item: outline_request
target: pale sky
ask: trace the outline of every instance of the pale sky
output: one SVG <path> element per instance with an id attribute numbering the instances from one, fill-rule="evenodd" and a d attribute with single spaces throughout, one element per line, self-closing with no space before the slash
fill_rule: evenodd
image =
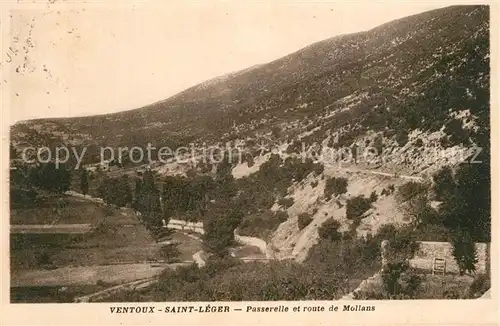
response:
<path id="1" fill-rule="evenodd" d="M 11 28 L 12 36 L 11 50 L 17 53 L 9 64 L 4 58 L 2 64 L 12 71 L 9 81 L 11 96 L 10 123 L 31 118 L 94 115 L 137 108 L 169 97 L 180 91 L 210 78 L 276 59 L 310 44 L 336 35 L 366 30 L 391 20 L 445 6 L 426 2 L 377 3 L 287 2 L 195 2 L 191 1 L 175 2 L 166 1 L 161 3 L 152 3 L 116 6 L 111 10 L 101 5 L 71 10 L 66 7 L 40 10 L 25 10 L 12 12 Z"/>

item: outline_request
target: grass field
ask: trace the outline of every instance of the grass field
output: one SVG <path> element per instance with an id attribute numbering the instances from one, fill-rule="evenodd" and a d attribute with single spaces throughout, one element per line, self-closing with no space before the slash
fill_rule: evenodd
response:
<path id="1" fill-rule="evenodd" d="M 73 267 L 68 266 L 50 270 L 39 270 L 25 271 L 16 275 L 11 278 L 11 287 L 41 286 L 55 286 L 62 285 L 66 286 L 73 285 L 91 285 L 95 284 L 108 286 L 130 282 L 139 279 L 150 278 L 160 274 L 167 266 L 166 264 L 152 264 L 139 263 L 135 264 L 100 265 Z"/>
<path id="2" fill-rule="evenodd" d="M 147 230 L 139 221 L 132 211 L 116 209 L 99 204 L 68 196 L 48 197 L 40 208 L 20 208 L 11 210 L 11 223 L 13 224 L 11 236 L 11 269 L 16 270 L 71 266 L 79 266 L 114 263 L 119 262 L 141 262 L 149 260 L 161 260 L 161 253 L 156 242 Z M 79 224 L 92 231 L 85 234 L 72 234 L 73 232 L 55 232 L 66 228 L 67 224 Z M 78 229 L 78 225 L 74 225 L 72 229 Z"/>
<path id="3" fill-rule="evenodd" d="M 61 196 L 57 197 L 49 197 L 42 203 L 36 207 L 24 208 L 18 208 L 10 210 L 10 223 L 14 225 L 22 225 L 35 224 L 40 225 L 49 224 L 96 224 L 107 216 L 109 212 L 104 206 L 89 202 L 80 199 L 67 196 Z"/>
<path id="4" fill-rule="evenodd" d="M 144 227 L 140 224 L 126 226 L 104 222 L 93 231 L 83 235 L 74 236 L 69 234 L 11 234 L 11 268 L 14 270 L 39 268 L 43 265 L 64 266 L 75 266 L 96 265 L 122 262 L 126 263 L 160 260 L 162 259 L 160 248 L 156 242 Z"/>
<path id="5" fill-rule="evenodd" d="M 103 284 L 104 285 L 79 285 L 66 287 L 60 286 L 40 286 L 18 287 L 11 288 L 10 295 L 10 303 L 69 303 L 73 302 L 73 298 L 79 296 L 94 293 L 104 289 L 108 286 Z"/>

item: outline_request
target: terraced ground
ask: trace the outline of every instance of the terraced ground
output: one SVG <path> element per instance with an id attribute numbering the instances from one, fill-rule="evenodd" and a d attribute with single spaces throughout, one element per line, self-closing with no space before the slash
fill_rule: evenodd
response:
<path id="1" fill-rule="evenodd" d="M 43 300 L 35 297 L 44 293 L 49 297 L 53 294 L 65 296 L 53 289 L 63 287 L 71 287 L 68 293 L 72 293 L 74 287 L 98 290 L 106 286 L 110 286 L 156 276 L 164 269 L 170 266 L 164 259 L 162 248 L 140 222 L 133 211 L 128 209 L 113 209 L 95 202 L 71 196 L 51 197 L 40 209 L 30 208 L 19 208 L 11 210 L 11 280 L 12 294 L 15 300 Z M 176 261 L 191 261 L 193 253 L 201 248 L 201 241 L 181 234 L 173 234 L 172 238 L 179 243 Z M 82 294 L 80 290 L 74 293 Z"/>

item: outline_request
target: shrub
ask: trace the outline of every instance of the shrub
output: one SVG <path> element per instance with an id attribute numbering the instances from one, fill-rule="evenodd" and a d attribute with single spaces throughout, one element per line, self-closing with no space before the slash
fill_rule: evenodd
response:
<path id="1" fill-rule="evenodd" d="M 466 232 L 457 231 L 454 235 L 452 241 L 453 249 L 452 253 L 456 261 L 459 268 L 460 276 L 467 272 L 471 273 L 475 272 L 475 265 L 478 260 L 474 242 L 471 240 L 470 235 Z"/>
<path id="2" fill-rule="evenodd" d="M 374 238 L 366 238 L 349 237 L 343 234 L 341 239 L 332 241 L 325 239 L 320 239 L 319 243 L 311 248 L 310 253 L 305 263 L 308 268 L 315 271 L 323 270 L 327 273 L 332 274 L 339 274 L 346 278 L 353 280 L 359 279 L 360 282 L 380 270 L 380 243 Z"/>
<path id="3" fill-rule="evenodd" d="M 361 195 L 347 200 L 346 216 L 348 219 L 352 219 L 359 218 L 371 207 L 371 203 L 370 200 Z"/>
<path id="4" fill-rule="evenodd" d="M 376 192 L 377 191 L 373 191 L 370 196 L 369 199 L 371 203 L 376 202 L 378 198 L 378 196 Z"/>
<path id="5" fill-rule="evenodd" d="M 311 223 L 313 219 L 312 218 L 309 213 L 303 213 L 298 216 L 298 226 L 301 231 L 303 229 Z"/>
<path id="6" fill-rule="evenodd" d="M 326 181 L 324 193 L 326 199 L 329 200 L 331 199 L 332 195 L 339 195 L 343 194 L 347 192 L 347 187 L 348 183 L 346 178 L 342 178 L 342 177 L 337 178 L 333 177 L 335 178 L 328 178 Z"/>
<path id="7" fill-rule="evenodd" d="M 178 301 L 265 301 L 288 300 L 317 300 L 338 299 L 343 294 L 340 292 L 343 279 L 336 273 L 327 273 L 294 263 L 273 261 L 268 264 L 254 263 L 245 263 L 229 258 L 217 259 L 209 258 L 206 267 L 200 269 L 195 266 L 181 267 L 175 270 L 167 270 L 160 275 L 158 285 L 145 290 L 150 296 L 148 301 Z"/>
<path id="8" fill-rule="evenodd" d="M 106 286 L 107 285 L 106 282 L 105 283 L 102 279 L 99 279 L 96 281 L 96 285 L 102 287 Z"/>
<path id="9" fill-rule="evenodd" d="M 339 229 L 341 225 L 338 221 L 333 219 L 330 219 L 325 222 L 322 225 L 318 230 L 318 233 L 321 239 L 324 239 L 332 241 L 336 241 L 342 239 L 342 234 L 337 230 Z"/>
<path id="10" fill-rule="evenodd" d="M 459 143 L 467 144 L 468 142 L 469 136 L 469 132 L 465 129 L 463 128 L 463 124 L 461 120 L 457 119 L 452 120 L 446 124 L 444 131 L 448 136 L 449 134 L 449 139 L 452 144 L 461 144 Z"/>
<path id="11" fill-rule="evenodd" d="M 51 255 L 45 250 L 41 250 L 36 257 L 37 263 L 37 264 L 42 265 L 48 265 L 52 264 L 52 262 Z"/>
<path id="12" fill-rule="evenodd" d="M 279 210 L 274 213 L 274 217 L 281 223 L 285 222 L 288 218 L 289 216 L 287 212 Z"/>
<path id="13" fill-rule="evenodd" d="M 294 199 L 293 197 L 289 197 L 287 198 L 283 198 L 278 201 L 278 203 L 279 205 L 284 207 L 287 208 L 291 207 L 294 203 Z"/>
<path id="14" fill-rule="evenodd" d="M 287 147 L 287 153 L 289 154 L 300 153 L 302 150 L 302 143 L 298 140 L 294 140 L 294 142 Z"/>
<path id="15" fill-rule="evenodd" d="M 377 234 L 377 238 L 384 239 L 389 241 L 389 246 L 388 250 L 387 255 L 388 260 L 393 263 L 404 262 L 412 258 L 419 247 L 419 243 L 416 240 L 413 228 L 410 226 L 399 228 L 394 227 L 391 223 L 382 227 Z"/>
<path id="16" fill-rule="evenodd" d="M 317 163 L 313 165 L 313 171 L 316 176 L 317 176 L 323 173 L 324 171 L 324 165 L 319 163 Z"/>
<path id="17" fill-rule="evenodd" d="M 460 295 L 458 289 L 456 288 L 452 288 L 450 289 L 446 289 L 443 293 L 443 295 L 444 299 L 460 299 Z"/>
<path id="18" fill-rule="evenodd" d="M 417 147 L 421 147 L 425 144 L 423 144 L 423 140 L 420 138 L 418 138 L 415 142 L 415 146 Z"/>
<path id="19" fill-rule="evenodd" d="M 261 213 L 257 213 L 245 216 L 239 226 L 239 234 L 246 236 L 252 236 L 261 238 L 266 239 L 272 232 L 276 230 L 279 225 L 284 222 L 288 219 L 288 215 L 286 211 L 278 211 L 274 212 L 269 211 Z"/>
<path id="20" fill-rule="evenodd" d="M 407 132 L 403 130 L 401 130 L 397 133 L 396 137 L 396 141 L 398 144 L 398 145 L 402 147 L 408 142 L 409 138 Z"/>
<path id="21" fill-rule="evenodd" d="M 314 188 L 318 186 L 318 181 L 316 180 L 317 181 L 312 181 L 311 183 L 311 187 Z"/>
<path id="22" fill-rule="evenodd" d="M 455 188 L 455 182 L 453 178 L 453 173 L 450 167 L 446 166 L 437 171 L 432 177 L 434 185 L 433 184 L 433 189 L 438 200 L 444 200 L 448 198 L 453 195 L 453 192 Z"/>
<path id="23" fill-rule="evenodd" d="M 422 278 L 416 274 L 409 268 L 409 264 L 406 262 L 398 262 L 396 263 L 389 263 L 385 270 L 383 271 L 382 276 L 383 283 L 385 292 L 388 294 L 388 298 L 415 298 L 416 295 L 422 282 Z"/>
<path id="24" fill-rule="evenodd" d="M 424 185 L 420 183 L 411 181 L 401 185 L 398 189 L 398 194 L 401 201 L 406 201 L 416 196 L 417 195 L 422 194 L 426 192 L 426 189 Z"/>

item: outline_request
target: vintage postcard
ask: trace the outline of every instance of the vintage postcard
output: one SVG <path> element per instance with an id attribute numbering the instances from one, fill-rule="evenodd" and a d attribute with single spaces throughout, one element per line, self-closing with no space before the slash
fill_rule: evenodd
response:
<path id="1" fill-rule="evenodd" d="M 2 324 L 57 324 L 270 325 L 291 324 L 308 325 L 411 324 L 428 325 L 495 325 L 498 321 L 498 202 L 498 172 L 494 170 L 498 147 L 498 3 L 369 1 L 52 1 L 5 1 L 1 3 L 2 171 Z"/>

